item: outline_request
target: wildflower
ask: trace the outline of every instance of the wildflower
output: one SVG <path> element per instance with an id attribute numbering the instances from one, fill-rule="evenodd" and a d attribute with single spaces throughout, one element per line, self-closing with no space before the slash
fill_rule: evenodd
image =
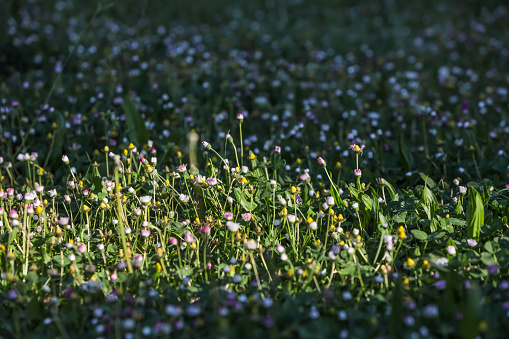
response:
<path id="1" fill-rule="evenodd" d="M 242 113 L 238 113 L 240 114 L 237 114 L 237 120 L 240 122 L 238 123 L 242 123 L 244 119 L 244 115 Z"/>
<path id="2" fill-rule="evenodd" d="M 190 233 L 186 233 L 184 236 L 184 241 L 187 243 L 192 243 L 194 239 L 194 236 Z"/>
<path id="3" fill-rule="evenodd" d="M 141 203 L 146 205 L 150 203 L 152 197 L 150 196 L 142 196 L 141 198 L 140 196 L 140 201 Z"/>
<path id="4" fill-rule="evenodd" d="M 452 256 L 456 254 L 456 249 L 455 247 L 451 245 L 452 246 L 447 246 L 446 251 L 447 249 L 448 254 Z"/>
<path id="5" fill-rule="evenodd" d="M 318 161 L 318 164 L 322 167 L 326 167 L 326 163 L 324 159 L 321 157 L 319 157 L 317 161 Z"/>
<path id="6" fill-rule="evenodd" d="M 142 237 L 146 237 L 150 236 L 150 232 L 151 234 L 150 230 L 146 229 L 142 229 L 144 230 L 141 230 L 141 235 Z"/>
<path id="7" fill-rule="evenodd" d="M 189 196 L 184 194 L 180 194 L 179 197 L 179 201 L 183 202 L 181 203 L 186 203 L 188 202 L 190 198 Z"/>
<path id="8" fill-rule="evenodd" d="M 296 219 L 296 216 L 291 214 L 287 216 L 288 220 L 291 224 L 295 223 Z"/>
<path id="9" fill-rule="evenodd" d="M 233 232 L 237 232 L 238 228 L 239 230 L 240 224 L 233 222 L 229 221 L 225 223 L 227 224 L 226 225 L 229 230 L 229 231 Z"/>
<path id="10" fill-rule="evenodd" d="M 18 214 L 16 210 L 12 209 L 9 214 L 9 218 L 12 219 L 18 219 Z"/>
<path id="11" fill-rule="evenodd" d="M 69 164 L 69 159 L 67 155 L 63 155 L 62 158 L 62 160 L 66 165 Z"/>
<path id="12" fill-rule="evenodd" d="M 253 219 L 253 215 L 250 213 L 245 213 L 241 215 L 242 219 L 247 222 L 252 220 Z"/>
<path id="13" fill-rule="evenodd" d="M 356 177 L 360 177 L 362 174 L 362 170 L 358 169 L 356 169 L 354 170 L 354 174 Z"/>
<path id="14" fill-rule="evenodd" d="M 449 259 L 445 258 L 441 257 L 443 258 L 439 258 L 434 261 L 434 263 L 435 265 L 440 267 L 444 267 L 448 265 Z"/>
<path id="15" fill-rule="evenodd" d="M 334 197 L 330 196 L 329 195 L 326 199 L 326 202 L 329 207 L 331 207 L 335 205 L 335 202 Z"/>
<path id="16" fill-rule="evenodd" d="M 314 230 L 318 229 L 317 228 L 317 224 L 314 220 L 313 222 L 309 223 L 309 229 Z"/>
<path id="17" fill-rule="evenodd" d="M 471 247 L 475 247 L 477 245 L 477 241 L 474 239 L 467 239 L 467 244 Z"/>
<path id="18" fill-rule="evenodd" d="M 310 176 L 306 171 L 304 174 L 300 175 L 300 179 L 304 182 L 306 182 L 310 181 L 311 177 Z"/>
<path id="19" fill-rule="evenodd" d="M 365 145 L 360 146 L 356 144 L 353 144 L 348 147 L 356 154 L 362 154 L 363 150 L 365 147 Z"/>
<path id="20" fill-rule="evenodd" d="M 181 173 L 185 172 L 187 169 L 187 164 L 183 164 L 177 167 L 177 171 Z"/>
<path id="21" fill-rule="evenodd" d="M 82 243 L 80 243 L 77 247 L 77 248 L 80 253 L 84 253 L 86 250 L 86 246 Z"/>
<path id="22" fill-rule="evenodd" d="M 212 148 L 210 144 L 206 141 L 202 141 L 202 145 L 204 149 L 208 150 Z"/>
<path id="23" fill-rule="evenodd" d="M 459 192 L 461 195 L 465 195 L 467 191 L 467 187 L 463 186 L 459 186 Z"/>
<path id="24" fill-rule="evenodd" d="M 244 247 L 248 250 L 254 250 L 258 248 L 258 244 L 256 240 L 253 239 L 249 239 L 251 240 L 248 240 L 244 243 Z"/>
<path id="25" fill-rule="evenodd" d="M 281 153 L 281 147 L 279 146 L 275 146 L 274 151 L 276 153 Z"/>
<path id="26" fill-rule="evenodd" d="M 213 186 L 217 185 L 217 179 L 213 177 L 209 178 L 206 181 L 206 182 L 209 186 Z"/>
<path id="27" fill-rule="evenodd" d="M 232 214 L 234 213 L 228 212 L 224 213 L 224 215 L 225 219 L 229 221 L 232 220 L 234 215 Z"/>
<path id="28" fill-rule="evenodd" d="M 411 258 L 407 258 L 407 264 L 409 268 L 412 268 L 416 265 L 415 261 Z"/>

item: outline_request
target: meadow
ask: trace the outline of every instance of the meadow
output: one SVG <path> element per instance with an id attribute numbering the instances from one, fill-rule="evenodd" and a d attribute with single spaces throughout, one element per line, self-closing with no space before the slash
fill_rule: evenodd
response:
<path id="1" fill-rule="evenodd" d="M 508 8 L 497 1 L 434 2 L 277 0 L 242 2 L 228 0 L 181 2 L 127 0 L 108 4 L 70 1 L 10 1 L 0 3 L 0 108 L 0 338 L 129 338 L 152 337 L 199 338 L 505 338 L 509 332 L 509 152 L 509 51 Z"/>

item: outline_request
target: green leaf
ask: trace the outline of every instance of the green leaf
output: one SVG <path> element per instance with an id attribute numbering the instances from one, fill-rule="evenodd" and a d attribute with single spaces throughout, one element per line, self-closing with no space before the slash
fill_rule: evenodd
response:
<path id="1" fill-rule="evenodd" d="M 468 237 L 474 239 L 479 240 L 481 226 L 484 222 L 484 208 L 481 196 L 472 186 L 469 190 L 469 198 L 468 202 L 466 215 L 467 223 L 467 231 Z"/>
<path id="2" fill-rule="evenodd" d="M 388 189 L 391 200 L 398 200 L 397 197 L 398 195 L 394 187 L 388 181 L 384 179 L 385 187 Z"/>
<path id="3" fill-rule="evenodd" d="M 140 145 L 145 144 L 148 140 L 148 132 L 146 128 L 144 120 L 140 114 L 136 109 L 135 105 L 130 97 L 124 97 L 124 109 L 126 118 L 126 122 L 128 129 L 128 133 L 129 137 L 135 144 Z"/>
<path id="4" fill-rule="evenodd" d="M 416 239 L 424 241 L 427 240 L 428 236 L 426 232 L 415 229 L 410 231 L 412 234 Z"/>
<path id="5" fill-rule="evenodd" d="M 423 173 L 420 173 L 421 178 L 424 180 L 425 184 L 426 185 L 430 187 L 430 188 L 434 188 L 436 185 L 436 184 L 433 180 Z"/>
<path id="6" fill-rule="evenodd" d="M 410 171 L 411 167 L 412 157 L 406 146 L 407 141 L 405 139 L 403 135 L 402 131 L 400 131 L 399 136 L 399 153 L 402 164 L 406 171 Z"/>
<path id="7" fill-rule="evenodd" d="M 252 212 L 257 206 L 257 204 L 253 201 L 251 204 L 251 196 L 245 189 L 243 193 L 240 189 L 241 188 L 235 188 L 234 191 L 237 201 L 239 201 L 244 210 Z"/>
<path id="8" fill-rule="evenodd" d="M 330 190 L 331 194 L 334 198 L 336 205 L 343 207 L 345 207 L 345 205 L 339 193 L 339 188 L 336 184 L 332 183 L 331 182 L 331 187 L 332 189 Z"/>

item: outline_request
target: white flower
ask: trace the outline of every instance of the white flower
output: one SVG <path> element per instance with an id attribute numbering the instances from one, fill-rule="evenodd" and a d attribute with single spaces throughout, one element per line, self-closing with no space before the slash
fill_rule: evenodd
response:
<path id="1" fill-rule="evenodd" d="M 448 254 L 451 255 L 451 256 L 456 254 L 456 249 L 455 247 L 451 245 L 452 246 L 448 246 L 447 249 Z"/>
<path id="2" fill-rule="evenodd" d="M 467 244 L 471 247 L 475 247 L 477 245 L 477 241 L 474 239 L 467 239 Z"/>
<path id="3" fill-rule="evenodd" d="M 229 231 L 234 232 L 235 232 L 239 229 L 240 225 L 240 224 L 233 222 L 229 221 L 225 223 L 227 224 L 226 225 L 229 230 Z"/>
<path id="4" fill-rule="evenodd" d="M 256 240 L 253 239 L 249 239 L 251 240 L 248 240 L 244 243 L 244 247 L 248 250 L 254 250 L 258 248 L 258 244 Z"/>
<path id="5" fill-rule="evenodd" d="M 308 229 L 315 230 L 317 229 L 317 223 L 314 221 L 310 223 L 308 227 L 310 228 Z"/>
<path id="6" fill-rule="evenodd" d="M 184 194 L 180 194 L 179 197 L 179 201 L 184 202 L 182 203 L 186 203 L 188 202 L 190 198 L 189 196 Z"/>
<path id="7" fill-rule="evenodd" d="M 439 258 L 434 261 L 434 264 L 440 267 L 444 267 L 448 265 L 449 259 L 445 258 Z"/>
<path id="8" fill-rule="evenodd" d="M 141 203 L 146 204 L 150 203 L 151 199 L 151 196 L 144 196 L 140 197 L 140 199 Z"/>

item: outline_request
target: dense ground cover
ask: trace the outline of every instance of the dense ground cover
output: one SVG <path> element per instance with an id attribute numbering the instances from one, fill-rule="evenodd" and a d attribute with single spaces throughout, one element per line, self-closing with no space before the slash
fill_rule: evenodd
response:
<path id="1" fill-rule="evenodd" d="M 140 337 L 144 336 L 321 338 L 326 337 L 444 337 L 487 338 L 506 337 L 509 312 L 508 164 L 508 51 L 507 8 L 496 3 L 467 3 L 459 9 L 454 3 L 344 2 L 269 1 L 237 4 L 227 1 L 180 3 L 126 1 L 94 8 L 68 1 L 11 1 L 0 4 L 5 19 L 0 28 L 2 39 L 0 62 L 0 272 L 0 327 L 6 337 Z"/>

